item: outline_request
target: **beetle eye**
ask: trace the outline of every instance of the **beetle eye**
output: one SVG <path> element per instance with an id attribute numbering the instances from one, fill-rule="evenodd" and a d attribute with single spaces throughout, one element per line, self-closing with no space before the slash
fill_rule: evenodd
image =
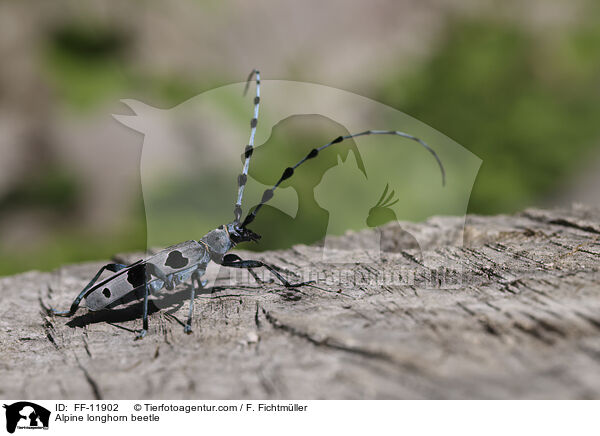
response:
<path id="1" fill-rule="evenodd" d="M 220 230 L 224 230 L 224 225 L 221 225 L 217 228 Z"/>

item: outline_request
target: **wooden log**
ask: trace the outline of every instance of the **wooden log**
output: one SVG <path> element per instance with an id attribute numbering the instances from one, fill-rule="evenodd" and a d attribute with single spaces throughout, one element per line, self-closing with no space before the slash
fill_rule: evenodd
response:
<path id="1" fill-rule="evenodd" d="M 422 224 L 394 223 L 382 228 L 385 251 L 377 261 L 365 262 L 356 242 L 373 236 L 370 230 L 337 238 L 333 246 L 348 265 L 323 264 L 320 246 L 296 246 L 288 250 L 259 253 L 238 253 L 243 257 L 261 259 L 299 274 L 318 276 L 317 288 L 305 287 L 294 293 L 276 284 L 259 284 L 250 279 L 239 285 L 221 277 L 195 300 L 194 334 L 184 335 L 181 323 L 186 317 L 189 290 L 183 285 L 155 302 L 147 338 L 137 342 L 129 330 L 141 328 L 140 304 L 92 313 L 83 308 L 71 319 L 47 316 L 45 306 L 64 308 L 103 263 L 72 264 L 49 274 L 34 271 L 0 279 L 0 394 L 3 398 L 52 399 L 223 399 L 246 398 L 285 399 L 469 398 L 600 398 L 600 293 L 598 263 L 600 252 L 600 210 L 580 206 L 565 210 L 528 210 L 513 216 L 468 216 L 462 240 L 464 219 L 435 217 Z M 461 263 L 462 271 L 446 271 L 457 285 L 448 289 L 435 285 L 442 266 L 450 260 Z M 403 229 L 428 241 L 422 248 L 426 266 L 415 248 L 402 249 Z M 388 278 L 400 271 L 400 283 Z M 350 270 L 354 277 L 338 279 Z M 368 280 L 383 275 L 385 280 Z"/>

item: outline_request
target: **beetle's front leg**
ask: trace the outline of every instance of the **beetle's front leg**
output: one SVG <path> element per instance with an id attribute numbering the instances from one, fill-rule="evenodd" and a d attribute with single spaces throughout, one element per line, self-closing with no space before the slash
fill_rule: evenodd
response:
<path id="1" fill-rule="evenodd" d="M 221 265 L 227 267 L 249 269 L 254 268 L 263 267 L 270 271 L 285 287 L 290 288 L 298 287 L 314 283 L 313 280 L 297 283 L 290 283 L 280 274 L 278 272 L 273 265 L 268 264 L 261 261 L 253 260 L 244 260 L 234 254 L 226 254 L 223 258 Z"/>

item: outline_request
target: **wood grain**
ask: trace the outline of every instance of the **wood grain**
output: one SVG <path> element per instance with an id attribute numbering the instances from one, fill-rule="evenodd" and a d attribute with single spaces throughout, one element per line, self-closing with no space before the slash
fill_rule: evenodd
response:
<path id="1" fill-rule="evenodd" d="M 600 254 L 600 211 L 581 206 L 565 210 L 528 210 L 513 216 L 468 216 L 463 232 L 464 219 L 448 217 L 433 218 L 423 224 L 389 224 L 382 229 L 385 251 L 377 261 L 365 262 L 356 242 L 374 235 L 368 231 L 339 237 L 333 245 L 347 265 L 322 263 L 320 246 L 296 246 L 288 250 L 259 253 L 238 253 L 243 257 L 261 259 L 300 275 L 318 277 L 317 288 L 303 287 L 296 293 L 275 284 L 259 284 L 250 279 L 236 285 L 223 276 L 195 300 L 194 334 L 185 336 L 182 326 L 188 307 L 188 288 L 182 285 L 165 297 L 159 297 L 151 314 L 149 336 L 138 342 L 129 330 L 141 328 L 138 303 L 108 311 L 89 312 L 84 307 L 71 319 L 47 316 L 46 306 L 65 308 L 103 263 L 72 264 L 52 273 L 30 272 L 0 279 L 0 397 L 16 399 L 135 399 L 139 398 L 198 399 L 260 398 L 279 399 L 479 398 L 600 398 L 600 294 L 598 262 Z M 407 282 L 330 280 L 349 270 L 357 277 L 401 276 Z M 424 237 L 423 256 L 416 249 L 402 249 L 406 231 Z M 441 268 L 450 263 L 455 266 L 444 272 L 459 285 L 447 290 L 435 285 Z"/>

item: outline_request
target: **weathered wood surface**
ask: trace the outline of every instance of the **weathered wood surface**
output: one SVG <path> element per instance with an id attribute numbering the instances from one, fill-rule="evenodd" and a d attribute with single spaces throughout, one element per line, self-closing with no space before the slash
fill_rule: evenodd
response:
<path id="1" fill-rule="evenodd" d="M 468 217 L 462 246 L 460 218 L 434 218 L 423 224 L 403 224 L 404 229 L 427 236 L 426 256 L 441 264 L 452 258 L 464 260 L 463 283 L 457 290 L 427 289 L 419 284 L 342 286 L 319 284 L 322 289 L 304 288 L 300 294 L 282 292 L 281 286 L 255 284 L 213 289 L 214 293 L 201 295 L 196 298 L 194 334 L 186 336 L 176 319 L 186 319 L 188 290 L 183 285 L 151 315 L 149 335 L 141 341 L 133 341 L 133 334 L 106 322 L 110 321 L 131 329 L 140 328 L 139 305 L 114 311 L 90 313 L 82 308 L 73 320 L 46 316 L 45 305 L 64 308 L 101 265 L 97 263 L 67 266 L 54 273 L 31 272 L 0 279 L 0 397 L 18 399 L 57 398 L 102 398 L 106 399 L 165 398 L 223 399 L 228 398 L 316 399 L 327 398 L 600 398 L 600 293 L 598 261 L 600 257 L 600 211 L 581 207 L 559 211 L 528 210 L 515 216 Z M 417 268 L 417 278 L 427 274 L 413 250 L 402 251 L 401 232 L 395 223 L 384 228 L 389 250 L 378 263 L 350 265 L 355 272 L 391 271 Z M 290 250 L 252 255 L 293 271 L 332 272 L 332 265 L 320 263 L 320 247 L 297 246 Z M 369 236 L 365 233 L 339 238 L 339 249 L 352 248 L 357 239 Z M 361 253 L 345 251 L 345 259 Z M 53 283 L 53 293 L 47 290 L 47 283 Z"/>

